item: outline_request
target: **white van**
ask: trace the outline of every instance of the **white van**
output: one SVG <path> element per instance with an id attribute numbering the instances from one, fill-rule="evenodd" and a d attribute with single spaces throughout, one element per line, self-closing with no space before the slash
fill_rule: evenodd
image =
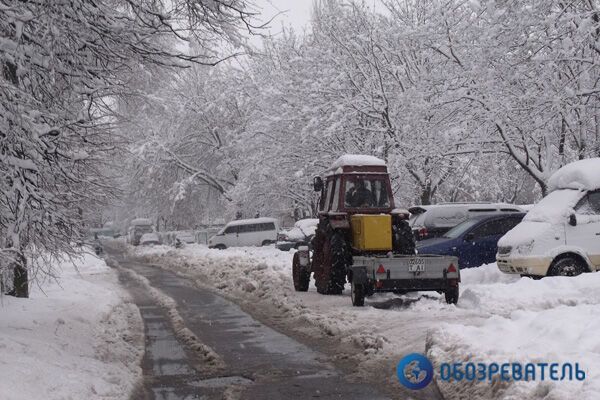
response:
<path id="1" fill-rule="evenodd" d="M 141 237 L 145 234 L 154 232 L 153 224 L 149 219 L 143 218 L 137 218 L 132 220 L 128 229 L 128 234 L 127 239 L 128 243 L 136 246 L 140 244 Z"/>
<path id="2" fill-rule="evenodd" d="M 278 221 L 273 218 L 256 218 L 254 219 L 238 220 L 230 222 L 220 231 L 214 236 L 209 239 L 209 248 L 225 249 L 229 247 L 250 246 L 265 246 L 276 242 L 277 238 L 277 234 L 279 230 Z"/>
<path id="3" fill-rule="evenodd" d="M 565 276 L 574 276 L 584 272 L 590 272 L 600 270 L 600 157 L 578 161 L 565 166 L 552 175 L 548 183 L 550 193 L 530 210 L 521 223 L 502 237 L 498 243 L 497 263 L 500 270 L 506 273 L 536 277 L 560 275 Z"/>

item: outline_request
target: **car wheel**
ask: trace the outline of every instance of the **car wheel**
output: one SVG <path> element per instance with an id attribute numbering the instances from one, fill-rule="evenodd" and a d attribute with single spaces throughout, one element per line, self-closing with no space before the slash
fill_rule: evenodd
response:
<path id="1" fill-rule="evenodd" d="M 459 286 L 457 285 L 458 286 L 448 288 L 444 293 L 445 297 L 445 300 L 447 304 L 457 304 L 459 296 Z"/>
<path id="2" fill-rule="evenodd" d="M 220 245 L 215 245 L 217 246 L 213 247 L 219 250 L 225 250 L 226 248 L 226 246 L 222 244 L 218 244 Z"/>
<path id="3" fill-rule="evenodd" d="M 520 276 L 523 278 L 529 278 L 535 280 L 539 280 L 543 277 L 542 276 L 530 275 L 521 274 Z"/>
<path id="4" fill-rule="evenodd" d="M 567 256 L 562 258 L 555 260 L 552 264 L 548 272 L 548 276 L 575 276 L 579 275 L 584 272 L 585 272 L 585 268 L 582 264 L 580 260 L 571 256 Z"/>
<path id="5" fill-rule="evenodd" d="M 270 240 L 266 240 L 262 242 L 261 246 L 268 246 L 274 243 L 274 242 Z"/>

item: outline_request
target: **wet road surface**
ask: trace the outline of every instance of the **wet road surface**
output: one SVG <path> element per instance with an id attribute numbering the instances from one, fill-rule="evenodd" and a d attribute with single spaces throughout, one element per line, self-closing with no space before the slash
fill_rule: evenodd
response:
<path id="1" fill-rule="evenodd" d="M 146 352 L 143 360 L 144 388 L 134 395 L 135 399 L 179 400 L 185 399 L 386 399 L 371 385 L 348 379 L 328 361 L 325 356 L 255 320 L 233 303 L 210 291 L 192 286 L 187 280 L 158 267 L 121 259 L 114 259 L 123 270 L 131 270 L 147 279 L 153 287 L 160 290 L 176 302 L 178 311 L 187 326 L 201 342 L 217 353 L 225 364 L 224 368 L 209 368 L 183 343 L 175 335 L 166 309 L 158 305 L 145 288 L 125 273 L 120 274 L 121 283 L 131 292 L 144 320 L 146 339 Z"/>

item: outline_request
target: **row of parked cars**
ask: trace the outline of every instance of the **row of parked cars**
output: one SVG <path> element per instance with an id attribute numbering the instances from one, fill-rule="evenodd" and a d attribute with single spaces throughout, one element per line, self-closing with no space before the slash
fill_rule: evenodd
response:
<path id="1" fill-rule="evenodd" d="M 444 204 L 433 206 L 411 207 L 411 223 L 419 252 L 425 254 L 453 255 L 458 257 L 460 268 L 474 267 L 495 261 L 502 272 L 537 278 L 545 276 L 573 276 L 600 269 L 600 157 L 573 162 L 558 170 L 548 181 L 548 195 L 533 206 L 516 206 L 505 204 Z"/>
<path id="2" fill-rule="evenodd" d="M 466 268 L 475 267 L 495 261 L 496 257 L 498 240 L 523 220 L 527 206 L 519 206 L 502 203 L 443 203 L 437 205 L 410 207 L 411 217 L 409 222 L 416 240 L 418 253 L 425 254 L 449 255 L 458 257 L 460 268 Z"/>

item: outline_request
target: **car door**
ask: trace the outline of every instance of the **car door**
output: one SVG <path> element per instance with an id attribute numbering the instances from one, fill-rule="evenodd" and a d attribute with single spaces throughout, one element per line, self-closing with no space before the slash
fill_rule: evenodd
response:
<path id="1" fill-rule="evenodd" d="M 231 247 L 238 246 L 238 230 L 239 226 L 235 225 L 236 226 L 230 226 L 226 228 L 221 238 L 222 244 L 223 244 L 228 247 Z"/>
<path id="2" fill-rule="evenodd" d="M 567 245 L 580 248 L 587 254 L 591 262 L 597 269 L 600 268 L 600 191 L 592 191 L 583 197 L 578 203 L 575 208 L 576 225 L 574 226 L 565 222 L 566 240 Z"/>
<path id="3" fill-rule="evenodd" d="M 256 245 L 256 234 L 257 224 L 247 224 L 239 226 L 238 239 L 238 246 L 252 246 Z"/>
<path id="4" fill-rule="evenodd" d="M 491 220 L 487 220 L 473 228 L 465 234 L 463 244 L 460 253 L 461 262 L 460 263 L 461 268 L 477 267 L 484 264 L 494 262 L 497 249 L 497 242 L 503 234 L 503 218 L 496 218 Z"/>

